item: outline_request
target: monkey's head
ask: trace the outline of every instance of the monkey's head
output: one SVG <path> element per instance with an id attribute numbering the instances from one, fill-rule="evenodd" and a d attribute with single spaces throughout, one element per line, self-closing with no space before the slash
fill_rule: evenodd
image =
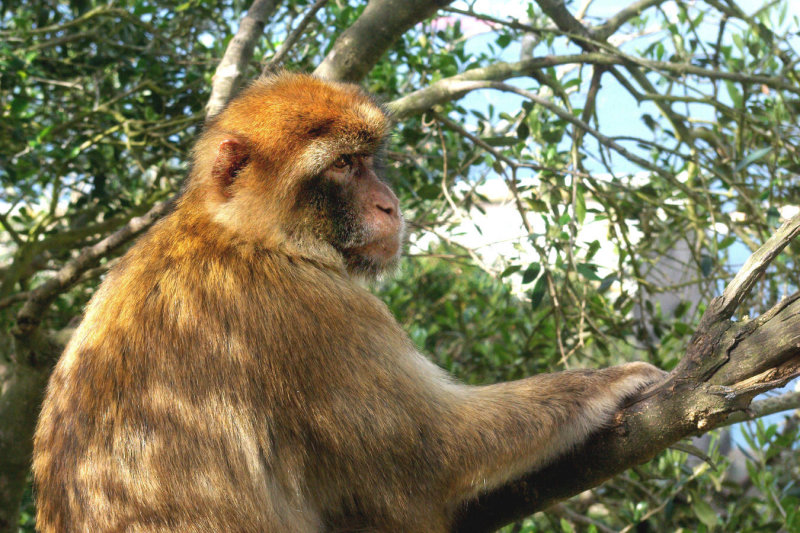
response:
<path id="1" fill-rule="evenodd" d="M 358 86 L 324 81 L 311 76 L 284 73 L 255 81 L 209 123 L 195 149 L 193 171 L 184 197 L 194 206 L 199 202 L 214 220 L 236 233 L 238 238 L 321 262 L 342 265 L 352 274 L 374 276 L 395 263 L 401 246 L 404 225 L 397 198 L 381 176 L 381 151 L 390 126 L 386 113 Z"/>

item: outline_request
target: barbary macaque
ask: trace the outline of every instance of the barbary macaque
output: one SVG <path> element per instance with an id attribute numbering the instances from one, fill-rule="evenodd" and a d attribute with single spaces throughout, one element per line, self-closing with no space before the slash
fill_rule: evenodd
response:
<path id="1" fill-rule="evenodd" d="M 419 353 L 385 306 L 362 283 L 392 267 L 402 246 L 404 225 L 397 198 L 381 176 L 380 154 L 391 125 L 386 112 L 358 87 L 285 72 L 255 82 L 210 121 L 194 149 L 192 170 L 173 211 L 141 238 L 113 268 L 89 304 L 83 320 L 52 374 L 35 436 L 34 468 L 38 529 L 44 533 L 307 532 L 339 531 L 448 532 L 455 509 L 469 498 L 548 463 L 609 422 L 621 402 L 663 376 L 661 370 L 640 362 L 600 370 L 564 371 L 486 387 L 459 384 Z"/>

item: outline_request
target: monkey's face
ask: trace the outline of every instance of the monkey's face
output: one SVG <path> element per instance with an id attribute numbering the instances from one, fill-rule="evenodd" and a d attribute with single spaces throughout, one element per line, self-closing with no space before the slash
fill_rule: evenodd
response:
<path id="1" fill-rule="evenodd" d="M 306 222 L 305 229 L 311 231 L 315 238 L 324 240 L 341 254 L 349 271 L 360 275 L 375 276 L 394 264 L 399 254 L 404 226 L 397 198 L 392 190 L 378 175 L 374 156 L 366 154 L 342 154 L 326 169 L 318 175 L 301 183 L 294 208 Z"/>
<path id="2" fill-rule="evenodd" d="M 361 89 L 353 85 L 327 82 L 308 76 L 285 73 L 259 80 L 245 90 L 211 123 L 195 150 L 195 169 L 193 183 L 205 198 L 215 220 L 235 231 L 241 238 L 327 263 L 343 264 L 350 273 L 372 277 L 390 267 L 397 258 L 403 234 L 403 223 L 396 196 L 381 178 L 376 160 L 390 129 L 390 120 L 382 109 Z"/>

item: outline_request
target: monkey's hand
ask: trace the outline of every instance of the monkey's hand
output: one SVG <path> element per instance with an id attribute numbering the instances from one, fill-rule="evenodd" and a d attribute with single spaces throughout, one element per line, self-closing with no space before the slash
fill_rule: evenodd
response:
<path id="1" fill-rule="evenodd" d="M 619 408 L 626 407 L 649 396 L 648 391 L 655 391 L 657 386 L 666 381 L 668 373 L 648 363 L 642 362 L 631 362 L 598 371 L 610 380 L 610 390 L 616 393 Z"/>
<path id="2" fill-rule="evenodd" d="M 550 422 L 553 429 L 551 435 L 544 438 L 551 445 L 543 448 L 549 452 L 540 457 L 538 463 L 571 448 L 583 441 L 594 431 L 615 424 L 615 414 L 624 408 L 644 398 L 660 384 L 665 383 L 668 373 L 650 364 L 642 362 L 632 362 L 598 370 L 573 370 L 550 375 L 550 390 L 544 389 L 537 391 L 544 398 L 551 400 L 552 418 Z M 559 397 L 562 391 L 569 391 L 569 396 L 560 399 L 563 403 L 558 404 Z M 544 410 L 536 409 L 540 416 Z"/>

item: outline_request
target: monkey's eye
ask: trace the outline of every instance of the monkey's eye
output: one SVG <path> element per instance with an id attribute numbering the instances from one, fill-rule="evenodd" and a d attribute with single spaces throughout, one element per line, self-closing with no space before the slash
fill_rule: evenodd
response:
<path id="1" fill-rule="evenodd" d="M 332 165 L 334 169 L 340 170 L 344 170 L 352 165 L 352 156 L 348 155 L 341 155 L 336 159 Z"/>

